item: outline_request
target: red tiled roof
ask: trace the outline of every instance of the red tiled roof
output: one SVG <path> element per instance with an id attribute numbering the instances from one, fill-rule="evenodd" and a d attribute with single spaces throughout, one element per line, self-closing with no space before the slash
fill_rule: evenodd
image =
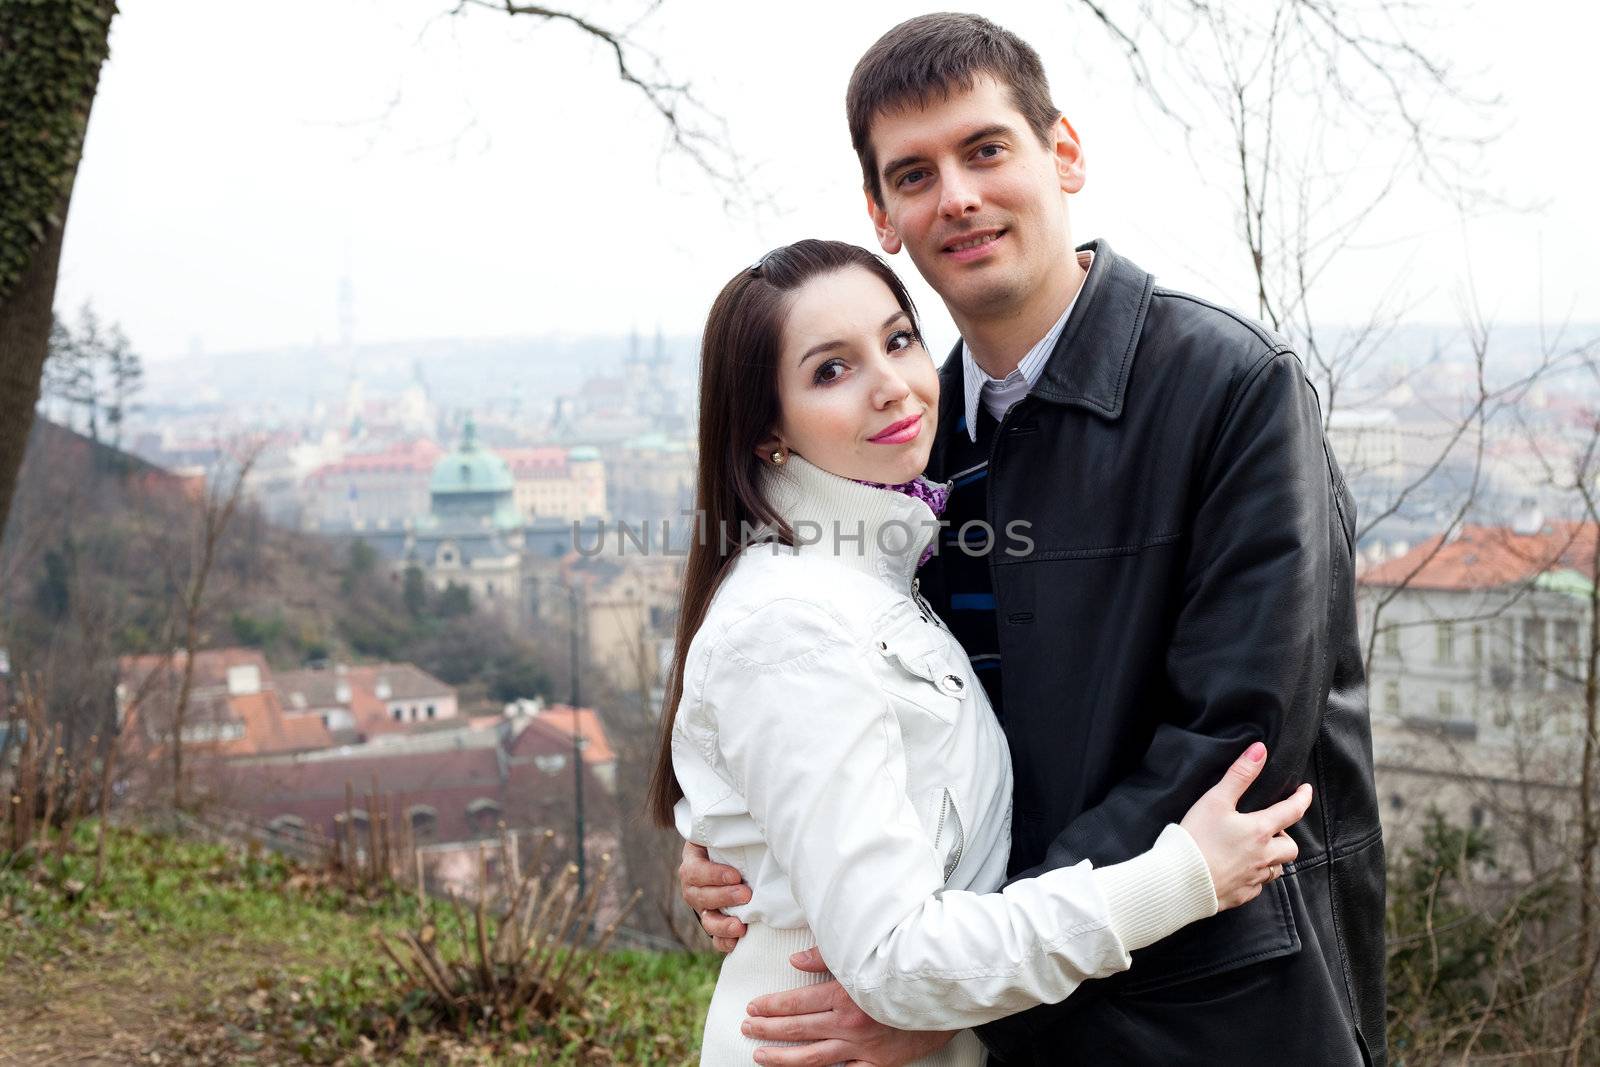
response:
<path id="1" fill-rule="evenodd" d="M 610 745 L 596 711 L 589 708 L 580 708 L 577 712 L 578 730 L 586 742 L 583 751 L 585 763 L 593 765 L 612 762 L 617 758 Z M 569 705 L 556 705 L 544 709 L 530 721 L 529 730 L 538 729 L 562 738 L 570 745 L 573 735 L 573 711 Z M 513 755 L 521 755 L 527 730 L 511 747 Z"/>
<path id="2" fill-rule="evenodd" d="M 536 448 L 503 448 L 494 450 L 508 465 L 516 477 L 523 477 L 533 474 L 557 474 L 564 473 L 568 460 L 567 449 L 559 447 L 540 447 Z"/>
<path id="3" fill-rule="evenodd" d="M 417 473 L 431 473 L 439 458 L 444 454 L 440 446 L 429 440 L 420 440 L 380 452 L 347 455 L 339 461 L 319 467 L 310 477 L 316 479 L 343 475 L 389 471 Z"/>
<path id="4" fill-rule="evenodd" d="M 333 740 L 318 716 L 300 716 L 287 720 L 267 663 L 259 651 L 240 647 L 200 651 L 195 654 L 190 698 L 186 714 L 186 727 L 240 724 L 243 728 L 243 736 L 224 740 L 189 742 L 196 750 L 234 756 L 305 751 L 329 746 Z M 180 650 L 168 660 L 157 654 L 123 657 L 119 664 L 119 680 L 130 698 L 142 688 L 152 671 L 163 671 L 148 688 L 142 706 L 132 710 L 130 722 L 155 720 L 164 724 L 153 731 L 158 735 L 171 730 L 170 718 L 175 705 L 184 667 L 184 655 Z M 228 670 L 240 666 L 255 667 L 259 676 L 259 690 L 249 693 L 229 693 L 227 686 Z M 137 734 L 143 743 L 154 743 L 141 727 Z"/>
<path id="5" fill-rule="evenodd" d="M 1593 580 L 1597 524 L 1564 521 L 1546 523 L 1536 534 L 1518 534 L 1508 527 L 1470 525 L 1463 528 L 1457 538 L 1446 542 L 1442 535 L 1433 537 L 1399 557 L 1370 568 L 1358 577 L 1359 585 L 1441 590 L 1489 589 L 1524 582 L 1548 571 L 1571 569 Z"/>

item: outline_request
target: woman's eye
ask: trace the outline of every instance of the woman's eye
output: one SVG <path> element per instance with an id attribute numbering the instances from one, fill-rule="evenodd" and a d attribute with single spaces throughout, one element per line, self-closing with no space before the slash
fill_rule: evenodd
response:
<path id="1" fill-rule="evenodd" d="M 815 384 L 825 385 L 837 380 L 844 373 L 845 365 L 843 361 L 838 359 L 831 359 L 817 368 L 814 377 Z"/>
<path id="2" fill-rule="evenodd" d="M 898 330 L 891 334 L 887 340 L 887 349 L 891 352 L 899 351 L 913 346 L 919 342 L 915 332 L 908 330 Z"/>

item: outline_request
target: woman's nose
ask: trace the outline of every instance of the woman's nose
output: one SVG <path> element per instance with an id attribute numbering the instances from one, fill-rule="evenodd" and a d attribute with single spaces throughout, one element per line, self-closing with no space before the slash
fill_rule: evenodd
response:
<path id="1" fill-rule="evenodd" d="M 894 405 L 909 395 L 911 391 L 909 384 L 892 363 L 885 361 L 874 385 L 873 394 L 873 403 L 881 409 Z"/>

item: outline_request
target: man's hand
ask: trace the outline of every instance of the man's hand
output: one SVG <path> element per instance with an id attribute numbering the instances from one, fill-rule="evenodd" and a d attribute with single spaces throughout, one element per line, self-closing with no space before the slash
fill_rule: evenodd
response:
<path id="1" fill-rule="evenodd" d="M 698 914 L 702 926 L 719 952 L 730 953 L 746 931 L 745 923 L 724 913 L 719 909 L 749 903 L 752 891 L 743 881 L 738 869 L 710 861 L 706 848 L 686 841 L 678 873 L 683 898 L 688 906 Z"/>
<path id="2" fill-rule="evenodd" d="M 899 1031 L 878 1022 L 858 1008 L 835 979 L 824 983 L 760 997 L 751 1003 L 741 1031 L 753 1039 L 809 1042 L 799 1046 L 761 1048 L 754 1054 L 755 1062 L 770 1067 L 823 1067 L 843 1063 L 856 1067 L 899 1067 L 944 1048 L 955 1032 Z M 811 973 L 826 973 L 827 969 L 815 947 L 790 957 L 796 968 Z"/>

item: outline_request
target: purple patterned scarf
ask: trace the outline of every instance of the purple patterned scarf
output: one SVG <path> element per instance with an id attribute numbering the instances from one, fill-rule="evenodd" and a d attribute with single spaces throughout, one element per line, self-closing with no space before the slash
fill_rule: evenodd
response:
<path id="1" fill-rule="evenodd" d="M 897 492 L 924 502 L 931 510 L 936 518 L 942 515 L 947 504 L 950 490 L 948 485 L 932 482 L 920 477 L 908 482 L 896 484 L 888 484 L 852 479 L 862 485 Z M 936 553 L 936 542 L 930 542 L 923 552 L 917 564 L 919 569 Z"/>

